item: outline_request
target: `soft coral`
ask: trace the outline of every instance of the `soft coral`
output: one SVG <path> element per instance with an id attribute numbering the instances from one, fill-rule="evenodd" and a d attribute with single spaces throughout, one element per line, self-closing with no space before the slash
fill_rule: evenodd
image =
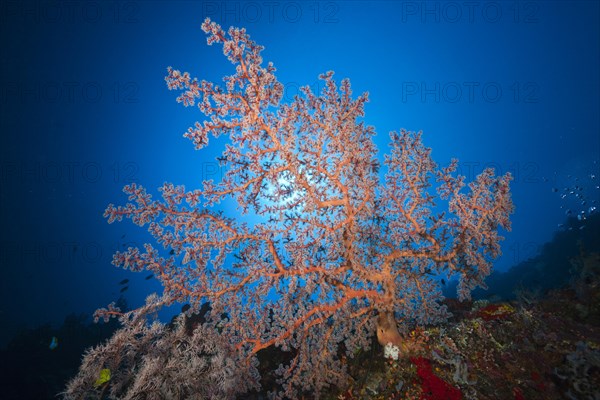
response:
<path id="1" fill-rule="evenodd" d="M 462 400 L 462 394 L 459 389 L 452 386 L 434 374 L 429 360 L 421 357 L 416 358 L 411 358 L 411 360 L 417 367 L 417 373 L 421 380 L 422 391 L 421 400 Z"/>

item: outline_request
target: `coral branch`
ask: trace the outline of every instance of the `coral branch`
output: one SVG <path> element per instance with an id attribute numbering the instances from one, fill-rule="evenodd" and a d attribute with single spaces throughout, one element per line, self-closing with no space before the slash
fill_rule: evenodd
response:
<path id="1" fill-rule="evenodd" d="M 259 351 L 274 345 L 295 353 L 289 365 L 279 367 L 284 391 L 278 395 L 294 398 L 302 391 L 317 393 L 328 385 L 344 381 L 345 369 L 336 357 L 342 342 L 349 357 L 359 348 L 366 348 L 376 331 L 383 347 L 389 342 L 403 350 L 404 357 L 419 351 L 418 340 L 408 344 L 401 334 L 409 324 L 439 323 L 448 316 L 435 275 L 445 274 L 459 278 L 459 295 L 464 298 L 490 274 L 493 259 L 500 254 L 498 228 L 509 230 L 513 207 L 509 190 L 510 174 L 498 177 L 488 168 L 466 187 L 464 177 L 456 174 L 457 161 L 442 169 L 431 159 L 431 150 L 423 144 L 421 132 L 391 132 L 391 152 L 385 156 L 386 175 L 380 180 L 374 128 L 360 123 L 369 94 L 353 99 L 349 81 L 345 78 L 338 88 L 330 71 L 320 76 L 325 85 L 320 94 L 313 94 L 308 86 L 289 104 L 280 104 L 284 87 L 276 79 L 273 65 L 262 66 L 261 47 L 251 41 L 244 29 L 230 28 L 227 33 L 208 18 L 201 27 L 208 35 L 208 44 L 222 44 L 224 54 L 235 67 L 235 74 L 224 77 L 225 87 L 196 79 L 169 66 L 165 80 L 169 89 L 182 91 L 177 100 L 187 106 L 197 105 L 208 119 L 191 127 L 185 134 L 199 150 L 208 145 L 210 135 L 228 134 L 229 142 L 218 161 L 227 169 L 221 182 L 205 181 L 201 190 L 186 191 L 184 187 L 166 184 L 160 189 L 162 200 L 154 200 L 140 185 L 132 184 L 123 188 L 130 202 L 123 206 L 109 205 L 104 215 L 111 222 L 129 218 L 137 225 L 146 226 L 158 243 L 171 252 L 167 258 L 147 243 L 143 252 L 136 248 L 114 254 L 113 264 L 136 271 L 151 270 L 165 289 L 158 303 L 190 302 L 186 315 L 199 312 L 204 301 L 212 306 L 202 329 L 217 330 L 234 352 L 250 366 Z M 242 213 L 253 211 L 264 220 L 250 227 L 210 208 L 227 197 L 235 199 Z M 110 307 L 97 313 L 97 317 L 123 316 Z M 130 313 L 140 319 L 151 312 L 147 306 Z M 448 202 L 447 212 L 436 214 L 439 200 Z"/>

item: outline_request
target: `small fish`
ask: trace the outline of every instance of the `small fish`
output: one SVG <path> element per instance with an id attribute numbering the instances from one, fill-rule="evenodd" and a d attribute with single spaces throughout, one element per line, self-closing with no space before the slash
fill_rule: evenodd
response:
<path id="1" fill-rule="evenodd" d="M 441 281 L 442 285 L 445 285 L 446 283 L 445 279 L 442 278 Z"/>
<path id="2" fill-rule="evenodd" d="M 124 279 L 118 283 L 120 284 L 118 285 L 123 285 L 128 283 L 129 281 L 129 279 Z"/>
<path id="3" fill-rule="evenodd" d="M 56 336 L 53 336 L 49 345 L 49 349 L 52 350 L 56 349 L 58 346 L 58 340 Z"/>
<path id="4" fill-rule="evenodd" d="M 145 277 L 145 280 L 148 280 L 154 277 L 154 274 L 153 273 Z"/>
<path id="5" fill-rule="evenodd" d="M 174 249 L 171 249 L 169 253 L 171 255 L 173 255 L 175 253 Z"/>
<path id="6" fill-rule="evenodd" d="M 128 290 L 128 286 L 123 287 L 120 291 L 120 293 L 122 293 L 127 290 Z"/>
<path id="7" fill-rule="evenodd" d="M 123 234 L 121 237 L 121 239 L 125 238 L 126 234 Z"/>
<path id="8" fill-rule="evenodd" d="M 186 304 L 182 306 L 181 311 L 183 313 L 184 313 L 190 309 L 191 308 L 190 304 Z"/>
<path id="9" fill-rule="evenodd" d="M 99 378 L 98 378 L 93 385 L 96 389 L 104 385 L 111 380 L 111 370 L 107 368 L 100 370 Z"/>

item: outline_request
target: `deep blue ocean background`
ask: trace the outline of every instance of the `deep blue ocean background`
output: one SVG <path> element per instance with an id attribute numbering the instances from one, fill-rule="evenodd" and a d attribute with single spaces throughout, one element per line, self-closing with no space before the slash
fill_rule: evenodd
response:
<path id="1" fill-rule="evenodd" d="M 109 225 L 101 215 L 109 203 L 124 204 L 123 185 L 136 181 L 157 196 L 156 188 L 166 181 L 196 189 L 204 179 L 219 179 L 220 173 L 216 160 L 227 138 L 212 139 L 209 148 L 198 152 L 182 134 L 203 116 L 197 108 L 184 108 L 163 81 L 168 66 L 217 83 L 234 71 L 218 46 L 208 46 L 200 25 L 207 16 L 225 27 L 245 27 L 253 40 L 266 47 L 262 56 L 277 67 L 276 75 L 286 88 L 285 102 L 290 100 L 304 84 L 319 90 L 318 74 L 334 69 L 336 79 L 349 78 L 355 95 L 369 91 L 365 122 L 376 127 L 381 161 L 388 148 L 389 130 L 422 130 L 425 144 L 433 149 L 433 158 L 442 166 L 455 157 L 461 161 L 461 172 L 471 179 L 487 166 L 494 166 L 498 173 L 513 172 L 512 196 L 516 206 L 512 232 L 504 232 L 503 255 L 495 265 L 502 272 L 537 255 L 568 217 L 598 206 L 600 177 L 600 7 L 598 1 L 464 2 L 354 1 L 251 2 L 192 1 L 62 2 L 3 1 L 0 7 L 1 66 L 0 119 L 0 269 L 0 348 L 20 330 L 49 322 L 58 326 L 69 313 L 90 314 L 120 297 L 120 280 L 129 279 L 129 289 L 123 293 L 130 306 L 140 305 L 148 294 L 161 289 L 155 281 L 110 265 L 113 251 L 151 239 L 148 233 L 128 222 Z M 220 205 L 228 215 L 237 216 L 234 202 Z"/>

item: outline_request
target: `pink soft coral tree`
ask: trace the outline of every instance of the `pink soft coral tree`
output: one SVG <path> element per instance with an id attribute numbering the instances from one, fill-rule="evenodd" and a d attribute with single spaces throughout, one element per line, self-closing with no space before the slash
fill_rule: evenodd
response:
<path id="1" fill-rule="evenodd" d="M 317 392 L 329 384 L 343 384 L 347 372 L 337 353 L 341 342 L 349 355 L 367 346 L 375 331 L 381 344 L 394 343 L 407 355 L 415 350 L 401 328 L 413 323 L 436 323 L 447 317 L 436 275 L 443 274 L 459 278 L 459 296 L 466 299 L 473 288 L 481 285 L 491 269 L 491 260 L 500 254 L 498 228 L 510 229 L 509 215 L 514 210 L 509 190 L 510 174 L 498 177 L 488 168 L 465 188 L 464 177 L 456 174 L 456 159 L 446 168 L 440 168 L 432 161 L 431 150 L 423 145 L 420 132 L 391 132 L 391 153 L 385 157 L 386 179 L 380 182 L 373 127 L 360 123 L 368 93 L 353 99 L 349 81 L 345 78 L 338 88 L 331 71 L 319 76 L 326 83 L 320 95 L 313 94 L 308 86 L 289 104 L 281 104 L 283 85 L 276 80 L 272 63 L 262 66 L 261 47 L 251 40 L 244 29 L 230 28 L 226 34 L 217 23 L 206 20 L 201 27 L 208 35 L 208 45 L 222 43 L 224 55 L 235 65 L 235 74 L 224 77 L 225 87 L 196 79 L 169 67 L 166 79 L 169 89 L 183 91 L 176 100 L 187 106 L 197 105 L 208 118 L 185 133 L 199 150 L 208 144 L 210 135 L 229 135 L 230 141 L 219 160 L 227 170 L 221 182 L 205 181 L 202 190 L 185 191 L 184 187 L 166 184 L 161 188 L 162 200 L 153 200 L 143 187 L 133 184 L 123 188 L 132 203 L 117 207 L 109 205 L 105 213 L 110 222 L 127 217 L 140 226 L 146 225 L 159 243 L 175 252 L 165 259 L 150 244 L 115 254 L 113 263 L 135 271 L 150 270 L 165 287 L 159 304 L 190 302 L 192 313 L 208 300 L 212 307 L 208 323 L 215 324 L 242 359 L 253 360 L 257 352 L 273 345 L 293 353 L 292 362 L 279 368 L 285 396 L 296 397 L 299 389 Z M 249 226 L 209 209 L 228 196 L 233 196 L 243 213 L 253 211 L 265 221 Z M 439 213 L 436 198 L 448 201 L 447 213 Z M 113 307 L 98 311 L 97 316 L 120 315 Z"/>

